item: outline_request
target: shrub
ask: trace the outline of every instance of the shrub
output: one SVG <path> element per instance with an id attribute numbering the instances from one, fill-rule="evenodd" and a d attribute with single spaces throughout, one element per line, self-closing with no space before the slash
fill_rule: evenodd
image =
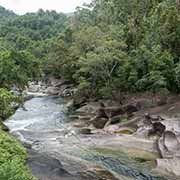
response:
<path id="1" fill-rule="evenodd" d="M 19 142 L 12 137 L 0 130 L 0 180 L 35 180 L 30 173 L 28 169 L 25 165 L 26 158 L 27 158 L 25 149 L 21 146 Z"/>

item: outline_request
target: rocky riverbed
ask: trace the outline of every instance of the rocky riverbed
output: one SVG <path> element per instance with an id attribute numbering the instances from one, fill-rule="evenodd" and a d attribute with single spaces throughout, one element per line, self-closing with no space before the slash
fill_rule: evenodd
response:
<path id="1" fill-rule="evenodd" d="M 51 96 L 47 94 L 47 86 L 38 83 L 37 86 L 31 85 L 31 96 L 33 93 L 33 98 L 25 103 L 23 108 L 19 108 L 16 112 L 10 119 L 6 121 L 6 125 L 10 128 L 10 132 L 22 141 L 28 149 L 29 155 L 28 164 L 34 175 L 41 180 L 56 180 L 60 179 L 75 180 L 87 179 L 110 180 L 116 179 L 127 180 L 164 180 L 163 175 L 168 176 L 168 180 L 173 179 L 179 179 L 179 139 L 178 133 L 179 129 L 179 113 L 179 103 L 173 101 L 171 104 L 160 106 L 153 105 L 149 100 L 145 100 L 121 106 L 116 104 L 110 106 L 107 102 L 103 102 L 104 106 L 102 108 L 102 102 L 89 102 L 72 112 L 74 104 L 71 98 L 63 98 L 56 95 L 69 97 L 74 90 L 67 86 L 63 91 L 59 89 L 67 83 L 57 81 L 49 84 L 51 88 L 56 87 L 56 93 L 50 92 Z M 69 115 L 68 109 L 72 110 Z M 150 118 L 147 123 L 148 116 Z"/>

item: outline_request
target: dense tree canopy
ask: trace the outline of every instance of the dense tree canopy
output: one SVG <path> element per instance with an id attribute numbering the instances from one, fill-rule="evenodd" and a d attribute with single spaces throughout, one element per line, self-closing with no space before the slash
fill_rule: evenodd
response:
<path id="1" fill-rule="evenodd" d="M 110 97 L 117 92 L 146 92 L 144 91 L 158 92 L 160 89 L 171 92 L 180 92 L 180 87 L 179 83 L 180 75 L 180 14 L 179 1 L 173 0 L 93 0 L 91 4 L 78 8 L 74 14 L 67 15 L 53 11 L 44 11 L 40 9 L 37 13 L 29 13 L 22 16 L 15 15 L 13 12 L 1 8 L 0 12 L 6 20 L 0 23 L 0 63 L 6 68 L 1 68 L 1 87 L 19 83 L 22 86 L 26 85 L 28 80 L 39 76 L 41 71 L 50 76 L 63 77 L 71 81 L 76 85 L 80 91 L 89 96 Z M 28 71 L 23 70 L 25 66 L 29 66 Z"/>
<path id="2" fill-rule="evenodd" d="M 178 1 L 172 0 L 94 0 L 91 4 L 82 8 L 78 8 L 74 16 L 70 19 L 68 33 L 66 32 L 54 40 L 52 45 L 57 48 L 52 48 L 47 55 L 47 60 L 49 71 L 55 75 L 60 76 L 64 76 L 68 78 L 78 86 L 79 90 L 89 96 L 98 96 L 103 97 L 107 95 L 111 97 L 113 93 L 118 91 L 125 92 L 141 92 L 150 91 L 154 93 L 163 91 L 168 92 L 180 92 L 179 86 L 180 36 L 180 11 Z M 54 59 L 56 63 L 53 65 Z"/>
<path id="3" fill-rule="evenodd" d="M 14 12 L 8 10 L 1 6 L 0 7 L 0 23 L 7 22 L 8 20 L 17 16 Z"/>

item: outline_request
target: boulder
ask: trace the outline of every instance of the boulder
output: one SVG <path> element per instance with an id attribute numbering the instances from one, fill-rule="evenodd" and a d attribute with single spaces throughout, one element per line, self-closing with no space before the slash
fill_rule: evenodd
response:
<path id="1" fill-rule="evenodd" d="M 115 124 L 120 123 L 121 119 L 122 119 L 122 115 L 117 115 L 119 116 L 115 116 L 111 118 L 111 123 L 109 124 Z"/>
<path id="2" fill-rule="evenodd" d="M 2 129 L 4 131 L 8 132 L 9 130 L 9 129 L 0 119 L 0 129 Z"/>
<path id="3" fill-rule="evenodd" d="M 140 99 L 142 100 L 138 100 L 136 103 L 136 105 L 135 105 L 138 110 L 141 110 L 154 107 L 156 105 L 153 101 L 152 99 Z"/>
<path id="4" fill-rule="evenodd" d="M 123 122 L 119 124 L 119 127 L 130 127 L 136 129 L 140 128 L 138 127 L 138 123 L 142 120 L 141 117 L 136 117 L 126 122 Z"/>
<path id="5" fill-rule="evenodd" d="M 160 137 L 162 136 L 166 129 L 166 126 L 161 122 L 165 120 L 163 118 L 159 116 L 155 117 L 152 116 L 148 113 L 146 113 L 143 120 L 141 125 L 139 126 L 141 126 L 138 130 L 136 134 L 140 135 L 142 132 L 142 136 L 147 137 L 154 135 L 156 136 L 156 135 Z"/>
<path id="6" fill-rule="evenodd" d="M 157 135 L 161 137 L 165 131 L 166 129 L 166 127 L 160 122 L 154 122 L 156 123 L 152 123 L 152 128 L 149 132 L 149 136 L 152 135 Z"/>
<path id="7" fill-rule="evenodd" d="M 87 105 L 87 101 L 86 97 L 82 96 L 84 97 L 77 95 L 79 93 L 77 93 L 73 96 L 74 102 L 74 106 L 77 110 L 78 109 L 86 105 Z"/>
<path id="8" fill-rule="evenodd" d="M 162 157 L 165 158 L 178 158 L 176 157 L 180 158 L 180 143 L 178 139 L 176 134 L 175 133 L 170 131 L 166 131 L 163 135 L 159 140 L 158 143 L 158 147 L 160 151 Z"/>
<path id="9" fill-rule="evenodd" d="M 60 79 L 52 77 L 51 76 L 48 80 L 48 83 L 47 81 L 48 86 L 59 87 L 60 87 L 65 84 L 69 84 L 69 82 L 61 78 Z"/>
<path id="10" fill-rule="evenodd" d="M 157 102 L 156 102 L 158 106 L 162 106 L 167 104 L 168 100 L 167 96 L 160 96 L 159 98 L 158 96 Z"/>
<path id="11" fill-rule="evenodd" d="M 96 113 L 100 106 L 99 103 L 89 103 L 76 110 L 77 113 L 90 114 L 96 114 Z"/>
<path id="12" fill-rule="evenodd" d="M 108 121 L 108 119 L 106 118 L 98 118 L 96 117 L 90 120 L 90 124 L 93 124 L 94 127 L 98 129 L 103 129 Z"/>
<path id="13" fill-rule="evenodd" d="M 79 115 L 73 114 L 71 115 L 69 115 L 69 117 L 71 120 L 75 120 L 79 119 Z"/>
<path id="14" fill-rule="evenodd" d="M 115 107 L 105 107 L 104 110 L 108 118 L 111 118 L 118 115 L 123 115 L 125 112 L 123 108 L 118 106 L 113 106 Z"/>
<path id="15" fill-rule="evenodd" d="M 79 123 L 75 123 L 74 122 L 73 127 L 80 128 L 82 128 L 86 125 L 83 123 L 77 122 Z"/>
<path id="16" fill-rule="evenodd" d="M 175 158 L 171 159 L 157 159 L 156 162 L 157 165 L 156 170 L 157 170 L 166 174 L 170 174 L 174 176 L 175 174 L 175 176 L 180 178 L 180 159 L 178 158 Z"/>
<path id="17" fill-rule="evenodd" d="M 133 134 L 137 137 L 142 138 L 148 138 L 149 136 L 149 134 L 152 129 L 152 127 L 150 126 L 145 126 L 138 128 L 136 132 Z"/>
<path id="18" fill-rule="evenodd" d="M 46 93 L 50 95 L 58 95 L 59 93 L 59 88 L 51 86 L 46 89 Z"/>
<path id="19" fill-rule="evenodd" d="M 88 121 L 93 117 L 89 115 L 81 115 L 77 118 L 79 118 L 79 120 L 84 121 Z"/>
<path id="20" fill-rule="evenodd" d="M 162 158 L 170 158 L 174 155 L 169 152 L 168 151 L 164 145 L 164 139 L 162 136 L 158 141 L 158 149 L 160 153 Z"/>
<path id="21" fill-rule="evenodd" d="M 121 128 L 120 128 L 114 131 L 114 133 L 119 134 L 133 134 L 135 131 L 135 129 L 127 127 L 123 127 Z"/>
<path id="22" fill-rule="evenodd" d="M 91 129 L 87 128 L 80 128 L 82 129 L 78 129 L 78 133 L 81 134 L 88 135 L 92 134 Z"/>
<path id="23" fill-rule="evenodd" d="M 32 143 L 26 142 L 22 142 L 22 145 L 27 149 L 31 149 L 32 147 Z"/>
<path id="24" fill-rule="evenodd" d="M 166 127 L 166 131 L 170 131 L 175 132 L 175 133 L 180 134 L 180 122 L 179 118 L 175 119 L 174 117 L 174 119 L 172 118 L 170 119 L 165 119 L 164 121 L 160 122 Z"/>
<path id="25" fill-rule="evenodd" d="M 28 101 L 34 98 L 35 96 L 31 94 L 28 94 L 24 97 L 24 101 Z"/>
<path id="26" fill-rule="evenodd" d="M 82 175 L 82 179 L 87 180 L 117 180 L 120 178 L 115 177 L 115 175 L 109 171 L 100 167 L 96 166 L 96 167 L 94 166 L 92 167 L 90 167 L 86 172 L 82 172 L 81 175 Z"/>
<path id="27" fill-rule="evenodd" d="M 129 115 L 131 115 L 133 113 L 138 111 L 138 108 L 135 106 L 130 104 L 123 107 L 123 108 L 125 112 Z"/>
<path id="28" fill-rule="evenodd" d="M 124 134 L 122 134 L 122 135 L 114 137 L 114 136 L 109 138 L 108 140 L 106 137 L 106 141 L 105 139 L 103 146 L 108 148 L 119 149 L 123 147 L 128 148 L 130 150 L 135 151 L 140 150 L 142 152 L 146 151 L 148 152 L 152 152 L 158 155 L 158 152 L 156 142 L 153 141 L 155 140 L 140 138 L 138 138 L 132 135 Z"/>
<path id="29" fill-rule="evenodd" d="M 152 124 L 154 122 L 160 122 L 166 120 L 164 118 L 159 115 L 158 116 L 152 115 L 148 114 L 150 113 L 145 113 L 144 117 L 145 117 L 144 123 L 148 123 Z"/>
<path id="30" fill-rule="evenodd" d="M 76 93 L 77 89 L 75 88 L 68 88 L 64 89 L 60 94 L 62 97 L 70 97 L 74 95 Z"/>
<path id="31" fill-rule="evenodd" d="M 70 110 L 70 112 L 73 111 L 75 109 L 74 104 L 74 100 L 73 99 L 71 100 L 68 102 L 67 102 L 66 106 L 69 112 Z"/>
<path id="32" fill-rule="evenodd" d="M 40 85 L 33 82 L 32 81 L 29 85 L 28 90 L 29 92 L 33 92 L 34 93 L 39 92 L 40 88 Z"/>
<path id="33" fill-rule="evenodd" d="M 113 133 L 119 129 L 119 125 L 117 124 L 115 125 L 111 125 L 104 127 L 104 129 L 106 132 Z"/>
<path id="34" fill-rule="evenodd" d="M 112 119 L 114 117 L 126 114 L 129 115 L 133 115 L 131 114 L 138 111 L 138 109 L 133 105 L 128 105 L 124 106 L 120 106 L 104 107 L 101 106 L 101 108 L 100 106 L 101 112 L 102 115 L 102 110 L 103 110 L 106 116 L 107 117 Z M 101 116 L 99 115 L 98 115 L 99 117 Z M 105 117 L 104 114 L 103 117 Z"/>
<path id="35" fill-rule="evenodd" d="M 167 149 L 169 152 L 174 153 L 172 154 L 176 157 L 180 157 L 180 143 L 175 133 L 174 133 L 170 131 L 166 131 L 164 134 L 164 145 Z"/>
<path id="36" fill-rule="evenodd" d="M 48 179 L 55 180 L 60 179 L 64 177 L 70 176 L 70 175 L 63 167 L 60 161 L 45 154 L 38 153 L 32 150 L 28 150 L 28 158 L 27 163 L 32 172 L 32 174 L 40 180 Z"/>

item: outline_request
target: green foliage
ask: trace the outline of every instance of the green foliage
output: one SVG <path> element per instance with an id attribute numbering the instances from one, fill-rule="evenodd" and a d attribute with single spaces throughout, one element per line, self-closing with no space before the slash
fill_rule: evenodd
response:
<path id="1" fill-rule="evenodd" d="M 12 102 L 19 102 L 20 99 L 14 95 L 10 92 L 5 89 L 0 88 L 0 120 L 4 120 L 11 115 L 12 115 L 12 114 L 14 111 L 12 107 Z"/>
<path id="2" fill-rule="evenodd" d="M 40 10 L 36 13 L 31 13 L 21 16 L 17 16 L 6 10 L 2 10 L 5 14 L 9 14 L 7 19 L 4 23 L 0 22 L 0 52 L 6 53 L 15 49 L 21 52 L 17 53 L 27 52 L 24 56 L 15 53 L 10 57 L 11 61 L 5 59 L 6 56 L 1 54 L 5 68 L 8 73 L 2 71 L 0 81 L 3 86 L 19 83 L 22 87 L 26 85 L 28 80 L 35 77 L 38 67 L 36 60 L 32 62 L 31 60 L 37 58 L 41 63 L 43 71 L 46 75 L 60 77 L 62 76 L 76 85 L 81 93 L 85 96 L 95 97 L 111 98 L 120 92 L 126 92 L 149 91 L 156 93 L 161 90 L 171 92 L 180 92 L 179 82 L 180 42 L 180 21 L 179 4 L 174 0 L 93 0 L 91 4 L 78 8 L 76 12 L 69 17 L 61 13 L 57 13 L 54 11 L 46 11 Z M 28 66 L 30 71 L 23 71 Z M 16 65 L 17 59 L 22 59 L 18 61 L 18 68 Z M 34 69 L 33 63 L 37 65 Z M 35 58 L 29 54 L 34 54 Z"/>
<path id="3" fill-rule="evenodd" d="M 31 176 L 29 171 L 25 166 L 25 165 L 21 163 L 21 161 L 17 159 L 16 161 L 16 159 L 11 161 L 7 160 L 4 164 L 1 165 L 0 170 L 0 179 L 5 180 L 35 180 L 35 178 Z"/>
<path id="4" fill-rule="evenodd" d="M 25 167 L 26 154 L 25 150 L 16 140 L 0 130 L 0 155 L 1 153 L 0 160 L 0 179 L 3 180 L 35 180 L 30 174 L 29 170 Z"/>
<path id="5" fill-rule="evenodd" d="M 90 4 L 82 8 L 78 8 L 76 13 L 71 19 L 68 33 L 65 33 L 53 42 L 58 48 L 53 49 L 47 54 L 48 66 L 55 64 L 50 71 L 58 76 L 63 76 L 68 79 L 77 84 L 79 91 L 82 95 L 92 97 L 111 98 L 116 96 L 120 92 L 133 92 L 142 91 L 140 92 L 150 91 L 154 93 L 162 92 L 179 92 L 179 81 L 180 41 L 180 19 L 179 6 L 175 0 L 107 0 L 95 0 Z"/>
<path id="6" fill-rule="evenodd" d="M 15 17 L 17 15 L 11 11 L 8 10 L 1 6 L 0 7 L 0 23 L 4 23 L 4 21 L 8 20 Z"/>
<path id="7" fill-rule="evenodd" d="M 0 136 L 0 145 L 1 143 L 0 150 L 1 154 L 0 161 L 1 164 L 5 162 L 8 158 L 10 160 L 14 159 L 19 158 L 20 161 L 21 159 L 21 163 L 25 161 L 26 157 L 26 153 L 23 147 L 13 138 L 9 136 L 5 133 L 1 131 Z M 5 153 L 2 153 L 3 152 Z"/>
<path id="8" fill-rule="evenodd" d="M 3 50 L 8 50 L 12 49 L 21 50 L 25 50 L 30 52 L 37 58 L 43 58 L 47 52 L 48 40 L 56 36 L 60 33 L 65 31 L 66 25 L 68 18 L 65 14 L 61 13 L 58 13 L 54 11 L 46 11 L 40 10 L 36 13 L 29 13 L 22 16 L 15 15 L 13 12 L 6 10 L 2 7 L 2 14 L 3 14 L 0 19 L 0 51 Z M 10 14 L 7 18 L 6 14 Z M 0 9 L 0 15 L 1 13 L 1 7 Z M 2 17 L 2 22 L 1 20 Z"/>
<path id="9" fill-rule="evenodd" d="M 167 51 L 163 51 L 161 47 L 159 46 L 154 46 L 150 49 L 149 50 L 146 46 L 142 46 L 137 50 L 133 51 L 131 55 L 132 60 L 130 62 L 130 66 L 129 73 L 130 75 L 128 79 L 130 87 L 134 85 L 133 84 L 137 87 L 134 88 L 137 89 L 141 91 L 151 90 L 154 92 L 161 88 L 164 88 L 173 90 L 174 86 L 173 84 L 174 82 L 173 71 L 174 73 L 174 61 L 172 55 Z M 134 76 L 132 77 L 132 73 L 135 69 L 135 71 L 133 74 Z"/>
<path id="10" fill-rule="evenodd" d="M 19 142 L 9 135 L 2 131 L 3 127 L 2 121 L 1 123 L 0 121 L 0 178 L 2 180 L 35 180 L 30 173 L 28 169 L 25 165 L 26 159 L 27 158 L 25 149 L 21 146 Z M 13 95 L 12 93 L 5 89 L 0 88 L 0 120 L 4 120 L 14 112 L 14 110 L 12 107 L 12 103 L 16 103 L 15 102 L 19 103 L 20 99 L 20 98 Z"/>
<path id="11" fill-rule="evenodd" d="M 50 47 L 49 47 L 52 41 L 51 38 L 66 30 L 65 29 L 68 18 L 65 14 L 61 13 L 57 13 L 54 11 L 46 11 L 40 10 L 36 13 L 31 13 L 19 16 L 8 10 L 0 6 L 0 180 L 34 180 L 25 164 L 26 158 L 26 154 L 25 150 L 15 139 L 4 133 L 1 129 L 5 128 L 1 121 L 6 119 L 14 113 L 13 105 L 21 101 L 20 97 L 17 97 L 10 92 L 11 87 L 15 87 L 22 91 L 28 85 L 28 81 L 39 80 L 42 74 L 41 65 Z M 57 66 L 60 61 L 54 65 Z M 60 60 L 63 60 L 64 55 Z M 60 51 L 63 52 L 64 48 Z M 45 70 L 49 72 L 48 69 Z"/>
<path id="12" fill-rule="evenodd" d="M 21 89 L 23 89 L 27 84 L 30 79 L 38 78 L 40 75 L 40 68 L 39 63 L 35 57 L 33 55 L 26 51 L 6 51 L 0 53 L 0 87 L 12 87 L 10 86 L 14 85 L 18 86 Z"/>

